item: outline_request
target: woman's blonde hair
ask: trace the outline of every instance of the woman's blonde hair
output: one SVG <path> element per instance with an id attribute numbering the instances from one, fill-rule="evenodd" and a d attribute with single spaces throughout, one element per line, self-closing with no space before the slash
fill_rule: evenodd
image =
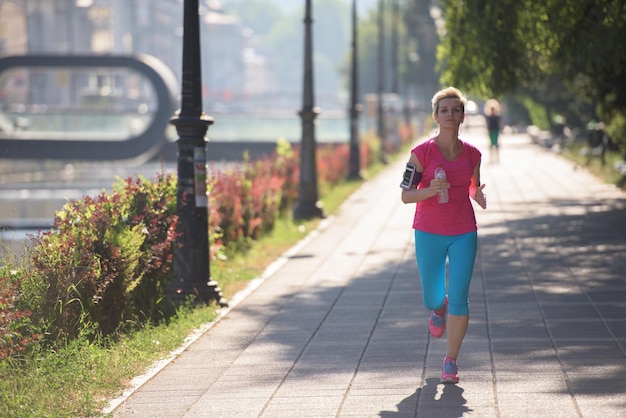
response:
<path id="1" fill-rule="evenodd" d="M 448 98 L 456 98 L 460 100 L 462 106 L 463 114 L 465 111 L 465 106 L 467 102 L 467 99 L 460 90 L 454 87 L 448 87 L 444 89 L 437 92 L 433 97 L 431 103 L 432 105 L 433 117 L 437 114 L 439 106 L 439 102 L 443 99 Z"/>

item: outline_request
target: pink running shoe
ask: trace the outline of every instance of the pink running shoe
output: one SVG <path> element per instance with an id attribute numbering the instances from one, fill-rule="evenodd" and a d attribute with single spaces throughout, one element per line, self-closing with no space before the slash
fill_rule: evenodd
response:
<path id="1" fill-rule="evenodd" d="M 440 338 L 443 334 L 445 330 L 448 299 L 447 300 L 447 296 L 444 301 L 443 309 L 444 311 L 442 315 L 437 314 L 435 311 L 431 311 L 429 322 L 429 330 L 431 335 L 435 338 Z"/>
<path id="2" fill-rule="evenodd" d="M 454 384 L 459 382 L 458 366 L 455 360 L 450 359 L 446 357 L 444 360 L 442 367 L 442 372 L 441 383 L 450 383 Z"/>

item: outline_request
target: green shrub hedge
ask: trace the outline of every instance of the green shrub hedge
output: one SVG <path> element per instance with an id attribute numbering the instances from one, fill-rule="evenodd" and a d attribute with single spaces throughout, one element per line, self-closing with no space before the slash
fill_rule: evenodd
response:
<path id="1" fill-rule="evenodd" d="M 125 332 L 146 323 L 156 323 L 167 318 L 171 312 L 167 291 L 173 265 L 173 254 L 176 243 L 176 180 L 173 175 L 162 173 L 153 182 L 143 178 L 119 180 L 111 192 L 70 202 L 57 212 L 52 230 L 32 236 L 32 248 L 21 263 L 6 263 L 0 267 L 0 359 L 18 359 L 34 345 L 59 347 L 80 336 L 95 340 Z M 229 251 L 245 251 L 252 241 L 271 231 L 277 218 L 287 214 L 297 197 L 299 177 L 299 155 L 286 141 L 279 142 L 275 156 L 255 161 L 248 160 L 224 170 L 211 168 L 209 178 L 209 234 L 212 258 Z M 321 189 L 341 181 L 347 174 L 348 144 L 318 147 L 318 176 Z M 361 161 L 364 166 L 369 164 L 370 147 L 362 144 Z"/>

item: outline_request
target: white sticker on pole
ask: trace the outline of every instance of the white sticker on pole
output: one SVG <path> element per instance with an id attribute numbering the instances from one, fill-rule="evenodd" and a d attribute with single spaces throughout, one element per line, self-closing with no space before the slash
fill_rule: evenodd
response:
<path id="1" fill-rule="evenodd" d="M 208 206 L 207 191 L 207 178 L 206 155 L 206 151 L 204 147 L 194 147 L 194 178 L 195 200 L 195 204 L 196 208 L 206 207 Z"/>

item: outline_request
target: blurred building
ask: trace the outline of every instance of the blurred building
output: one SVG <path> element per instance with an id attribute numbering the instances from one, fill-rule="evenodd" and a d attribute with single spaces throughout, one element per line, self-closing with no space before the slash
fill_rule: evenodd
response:
<path id="1" fill-rule="evenodd" d="M 155 56 L 169 66 L 180 82 L 181 78 L 183 21 L 183 0 L 0 0 L 0 56 L 32 54 L 108 54 L 125 55 L 142 53 Z M 252 95 L 262 94 L 263 87 L 271 84 L 264 69 L 264 59 L 258 55 L 250 45 L 250 32 L 241 26 L 238 18 L 224 14 L 218 1 L 212 0 L 201 0 L 201 37 L 203 72 L 203 91 L 206 109 L 210 111 L 237 110 L 243 106 L 244 100 Z M 114 97 L 128 93 L 128 76 L 106 72 L 78 74 L 74 71 L 71 75 L 37 71 L 25 71 L 0 81 L 0 96 L 4 103 L 60 103 L 64 106 L 85 106 L 102 101 L 102 96 Z"/>

